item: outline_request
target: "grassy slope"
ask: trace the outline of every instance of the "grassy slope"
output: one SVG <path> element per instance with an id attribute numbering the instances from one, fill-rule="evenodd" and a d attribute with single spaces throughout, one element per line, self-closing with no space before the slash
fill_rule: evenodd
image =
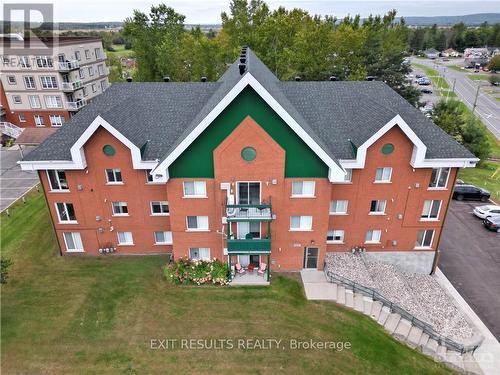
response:
<path id="1" fill-rule="evenodd" d="M 460 169 L 458 178 L 477 186 L 480 186 L 488 190 L 491 194 L 491 198 L 496 202 L 500 204 L 500 163 L 492 162 L 485 162 L 475 168 Z"/>
<path id="2" fill-rule="evenodd" d="M 399 343 L 389 336 L 370 318 L 327 302 L 309 302 L 304 299 L 301 284 L 295 279 L 276 275 L 271 287 L 248 287 L 232 288 L 210 287 L 172 287 L 162 279 L 161 268 L 165 257 L 103 257 L 97 258 L 59 257 L 44 200 L 40 193 L 33 193 L 25 205 L 20 204 L 12 209 L 10 218 L 2 216 L 1 230 L 3 253 L 14 260 L 8 284 L 2 286 L 1 327 L 3 373 L 84 373 L 88 374 L 117 373 L 212 373 L 233 372 L 259 374 L 263 373 L 408 374 L 445 374 L 451 371 Z M 195 350 L 149 350 L 151 338 L 296 338 L 352 342 L 352 349 L 339 352 L 316 350 L 301 351 L 281 350 L 246 351 L 242 350 L 209 351 Z"/>

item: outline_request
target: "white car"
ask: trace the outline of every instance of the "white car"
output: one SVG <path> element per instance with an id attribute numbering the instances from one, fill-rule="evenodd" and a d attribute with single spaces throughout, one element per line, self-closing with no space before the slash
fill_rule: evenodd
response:
<path id="1" fill-rule="evenodd" d="M 500 217 L 500 206 L 492 205 L 486 205 L 482 206 L 474 207 L 473 214 L 482 219 L 489 218 Z"/>

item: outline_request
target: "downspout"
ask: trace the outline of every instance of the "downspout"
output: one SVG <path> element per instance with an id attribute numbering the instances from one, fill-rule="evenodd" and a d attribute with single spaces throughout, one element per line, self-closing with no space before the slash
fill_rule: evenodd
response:
<path id="1" fill-rule="evenodd" d="M 438 263 L 440 255 L 439 245 L 440 245 L 442 233 L 446 222 L 446 220 L 448 213 L 449 206 L 452 199 L 453 190 L 457 179 L 459 168 L 454 168 L 455 172 L 455 175 L 453 179 L 453 182 L 450 188 L 450 193 L 448 197 L 448 201 L 446 206 L 445 215 L 443 219 L 443 220 L 436 247 L 435 255 L 434 257 L 432 269 L 430 273 L 431 276 L 435 273 Z"/>

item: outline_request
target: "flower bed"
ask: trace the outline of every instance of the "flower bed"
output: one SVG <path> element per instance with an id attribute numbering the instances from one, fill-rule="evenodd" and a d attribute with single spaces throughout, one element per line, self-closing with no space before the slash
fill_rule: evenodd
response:
<path id="1" fill-rule="evenodd" d="M 167 280 L 173 284 L 192 284 L 199 285 L 206 284 L 227 285 L 229 282 L 227 265 L 224 263 L 216 259 L 206 260 L 193 260 L 183 257 L 165 266 L 163 270 Z"/>

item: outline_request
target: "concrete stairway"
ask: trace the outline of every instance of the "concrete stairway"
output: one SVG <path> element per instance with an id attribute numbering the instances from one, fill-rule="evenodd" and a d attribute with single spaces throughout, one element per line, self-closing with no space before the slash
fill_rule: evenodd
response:
<path id="1" fill-rule="evenodd" d="M 333 301 L 351 308 L 370 317 L 383 326 L 385 330 L 398 340 L 405 343 L 412 348 L 416 349 L 438 361 L 443 363 L 456 370 L 466 374 L 483 374 L 474 358 L 472 353 L 466 353 L 462 355 L 458 352 L 452 351 L 441 345 L 435 340 L 431 338 L 418 327 L 413 326 L 411 322 L 403 318 L 398 314 L 391 311 L 387 306 L 383 306 L 381 302 L 375 301 L 371 298 L 359 293 L 356 293 L 342 285 L 328 282 L 322 272 L 306 270 L 301 272 L 304 287 L 307 298 L 311 300 L 328 300 Z"/>

